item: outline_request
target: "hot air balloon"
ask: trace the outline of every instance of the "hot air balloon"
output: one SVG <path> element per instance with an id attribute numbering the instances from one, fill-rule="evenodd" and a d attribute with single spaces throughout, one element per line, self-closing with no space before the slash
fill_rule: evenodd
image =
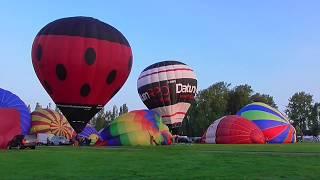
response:
<path id="1" fill-rule="evenodd" d="M 90 140 L 90 145 L 94 145 L 99 139 L 100 138 L 100 134 L 98 132 L 95 128 L 88 124 L 87 126 L 86 124 L 86 126 L 81 133 L 78 134 L 78 137 L 83 138 L 90 139 L 91 141 Z"/>
<path id="2" fill-rule="evenodd" d="M 71 17 L 67 18 L 59 19 L 48 24 L 40 30 L 34 40 L 32 48 L 32 61 L 34 69 L 42 85 L 61 111 L 66 117 L 76 132 L 80 133 L 87 123 L 121 88 L 127 79 L 132 67 L 132 52 L 129 44 L 125 37 L 115 28 L 103 22 L 93 18 L 87 17 Z"/>
<path id="3" fill-rule="evenodd" d="M 147 145 L 145 146 L 154 145 L 167 145 L 172 143 L 172 136 L 167 126 L 163 124 L 160 116 L 156 113 L 152 111 L 148 110 L 135 110 L 137 111 L 132 111 L 121 116 L 115 119 L 110 125 L 103 129 L 103 130 L 100 134 L 101 138 L 105 141 L 108 146 L 134 145 Z"/>
<path id="4" fill-rule="evenodd" d="M 52 134 L 58 136 L 63 136 L 67 138 L 67 139 L 71 139 L 73 135 L 73 131 L 74 131 L 66 119 L 62 114 L 52 110 L 48 109 L 38 109 L 31 113 L 32 117 L 32 127 L 30 132 L 33 134 L 34 133 L 45 133 Z"/>
<path id="5" fill-rule="evenodd" d="M 183 63 L 176 61 L 164 61 L 153 64 L 142 71 L 137 82 L 138 90 L 141 99 L 148 108 L 155 111 L 161 115 L 164 122 L 166 124 L 172 129 L 180 126 L 183 120 L 185 115 L 189 108 L 191 103 L 194 99 L 195 94 L 197 90 L 197 81 L 196 76 L 194 72 L 190 67 Z"/>
<path id="6" fill-rule="evenodd" d="M 31 125 L 31 118 L 29 110 L 23 101 L 16 95 L 12 93 L 11 92 L 0 88 L 0 148 L 6 148 L 7 145 L 10 140 L 16 135 L 23 134 L 25 135 L 29 133 Z"/>
<path id="7" fill-rule="evenodd" d="M 213 144 L 211 143 L 222 144 L 263 144 L 265 143 L 265 139 L 263 134 L 261 131 L 255 124 L 248 120 L 240 116 L 232 115 L 228 115 L 230 116 L 225 116 L 215 121 L 210 125 L 205 133 L 202 138 L 202 142 Z"/>
<path id="8" fill-rule="evenodd" d="M 242 108 L 237 114 L 250 120 L 253 122 L 261 129 L 265 136 L 267 142 L 270 143 L 295 143 L 296 137 L 294 126 L 290 125 L 288 118 L 281 113 L 281 112 L 274 108 L 273 108 L 266 104 L 258 102 L 256 102 L 248 105 Z"/>

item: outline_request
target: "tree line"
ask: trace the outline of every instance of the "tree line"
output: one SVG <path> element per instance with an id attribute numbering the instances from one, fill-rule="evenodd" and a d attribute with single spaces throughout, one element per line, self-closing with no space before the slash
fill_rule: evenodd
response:
<path id="1" fill-rule="evenodd" d="M 190 136 L 202 136 L 210 124 L 221 117 L 227 115 L 236 114 L 241 108 L 250 103 L 255 102 L 262 102 L 267 104 L 274 108 L 278 108 L 277 104 L 274 101 L 274 97 L 268 94 L 259 93 L 254 91 L 250 85 L 246 84 L 236 86 L 232 88 L 230 83 L 222 82 L 218 82 L 205 89 L 199 91 L 196 95 L 195 99 L 185 117 L 179 134 Z M 302 91 L 296 93 L 289 98 L 289 102 L 286 108 L 285 112 L 292 124 L 296 129 L 298 135 L 311 135 L 315 136 L 319 135 L 320 129 L 320 120 L 319 116 L 320 110 L 320 102 L 314 102 L 313 96 L 310 94 Z M 90 124 L 95 127 L 98 131 L 105 127 L 119 116 L 129 111 L 127 105 L 123 104 L 118 108 L 115 104 L 111 110 L 105 110 L 104 108 L 99 112 L 90 120 Z M 35 109 L 42 108 L 40 104 L 37 102 Z M 51 109 L 51 103 L 46 107 Z M 55 110 L 60 112 L 56 106 Z M 28 106 L 31 111 L 30 104 L 29 106 Z"/>
<path id="2" fill-rule="evenodd" d="M 99 131 L 110 124 L 115 119 L 123 114 L 127 113 L 129 110 L 126 104 L 124 104 L 119 107 L 119 108 L 115 105 L 114 104 L 112 110 L 105 110 L 105 108 L 104 108 L 97 113 L 90 121 L 89 123 L 93 126 L 94 126 L 97 131 Z"/>
<path id="3" fill-rule="evenodd" d="M 184 120 L 179 134 L 190 136 L 202 136 L 210 124 L 221 117 L 228 115 L 236 114 L 241 108 L 250 103 L 255 102 L 262 102 L 267 104 L 274 108 L 278 108 L 277 104 L 274 101 L 274 97 L 270 95 L 257 92 L 254 91 L 250 85 L 246 84 L 236 86 L 232 89 L 230 83 L 222 82 L 218 82 L 205 89 L 199 91 L 196 95 L 195 100 L 192 104 Z M 292 122 L 291 122 L 297 131 L 297 135 L 313 135 L 315 136 L 319 134 L 319 124 L 317 108 L 320 110 L 320 103 L 314 103 L 313 96 L 310 94 L 303 92 L 298 92 L 289 98 L 289 102 L 286 108 L 285 112 Z"/>

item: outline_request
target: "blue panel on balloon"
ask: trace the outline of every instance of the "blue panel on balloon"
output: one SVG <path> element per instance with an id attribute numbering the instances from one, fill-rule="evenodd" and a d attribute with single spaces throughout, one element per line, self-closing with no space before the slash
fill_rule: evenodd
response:
<path id="1" fill-rule="evenodd" d="M 270 120 L 254 120 L 256 121 L 252 121 L 262 130 L 265 130 L 269 128 L 273 128 L 279 126 L 287 125 L 287 124 L 282 122 Z"/>

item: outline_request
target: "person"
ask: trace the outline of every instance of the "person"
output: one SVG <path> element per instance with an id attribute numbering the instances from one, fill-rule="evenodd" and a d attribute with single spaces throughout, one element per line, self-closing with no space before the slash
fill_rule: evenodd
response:
<path id="1" fill-rule="evenodd" d="M 153 145 L 154 139 L 154 138 L 149 132 L 150 138 L 150 145 Z"/>
<path id="2" fill-rule="evenodd" d="M 76 135 L 73 139 L 73 147 L 79 147 L 79 145 L 78 136 Z"/>
<path id="3" fill-rule="evenodd" d="M 150 133 L 148 130 L 148 133 L 150 137 L 150 145 L 159 145 L 154 138 Z"/>
<path id="4" fill-rule="evenodd" d="M 174 135 L 173 137 L 174 141 L 174 143 L 180 143 L 178 142 L 179 140 L 178 135 Z"/>
<path id="5" fill-rule="evenodd" d="M 48 136 L 47 139 L 47 145 L 50 145 L 50 141 Z"/>
<path id="6" fill-rule="evenodd" d="M 154 137 L 152 135 L 151 138 L 152 136 L 152 141 L 154 145 L 159 145 L 156 141 Z"/>

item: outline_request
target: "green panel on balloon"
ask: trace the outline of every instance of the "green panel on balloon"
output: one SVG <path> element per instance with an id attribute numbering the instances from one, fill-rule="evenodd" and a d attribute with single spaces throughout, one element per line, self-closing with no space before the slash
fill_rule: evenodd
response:
<path id="1" fill-rule="evenodd" d="M 242 116 L 246 118 L 254 121 L 255 120 L 264 120 L 268 119 L 276 121 L 285 122 L 286 124 L 286 121 L 280 118 L 279 117 L 269 113 L 266 113 L 262 111 L 257 111 L 251 110 L 253 111 L 250 111 L 242 113 Z"/>
<path id="2" fill-rule="evenodd" d="M 111 146 L 114 145 L 161 145 L 159 144 L 167 145 L 172 143 L 172 136 L 168 128 L 162 121 L 161 117 L 156 113 L 152 111 L 148 110 L 136 110 L 138 111 L 133 111 L 123 115 L 117 118 L 107 127 L 100 134 L 103 140 L 106 141 L 106 144 Z"/>

